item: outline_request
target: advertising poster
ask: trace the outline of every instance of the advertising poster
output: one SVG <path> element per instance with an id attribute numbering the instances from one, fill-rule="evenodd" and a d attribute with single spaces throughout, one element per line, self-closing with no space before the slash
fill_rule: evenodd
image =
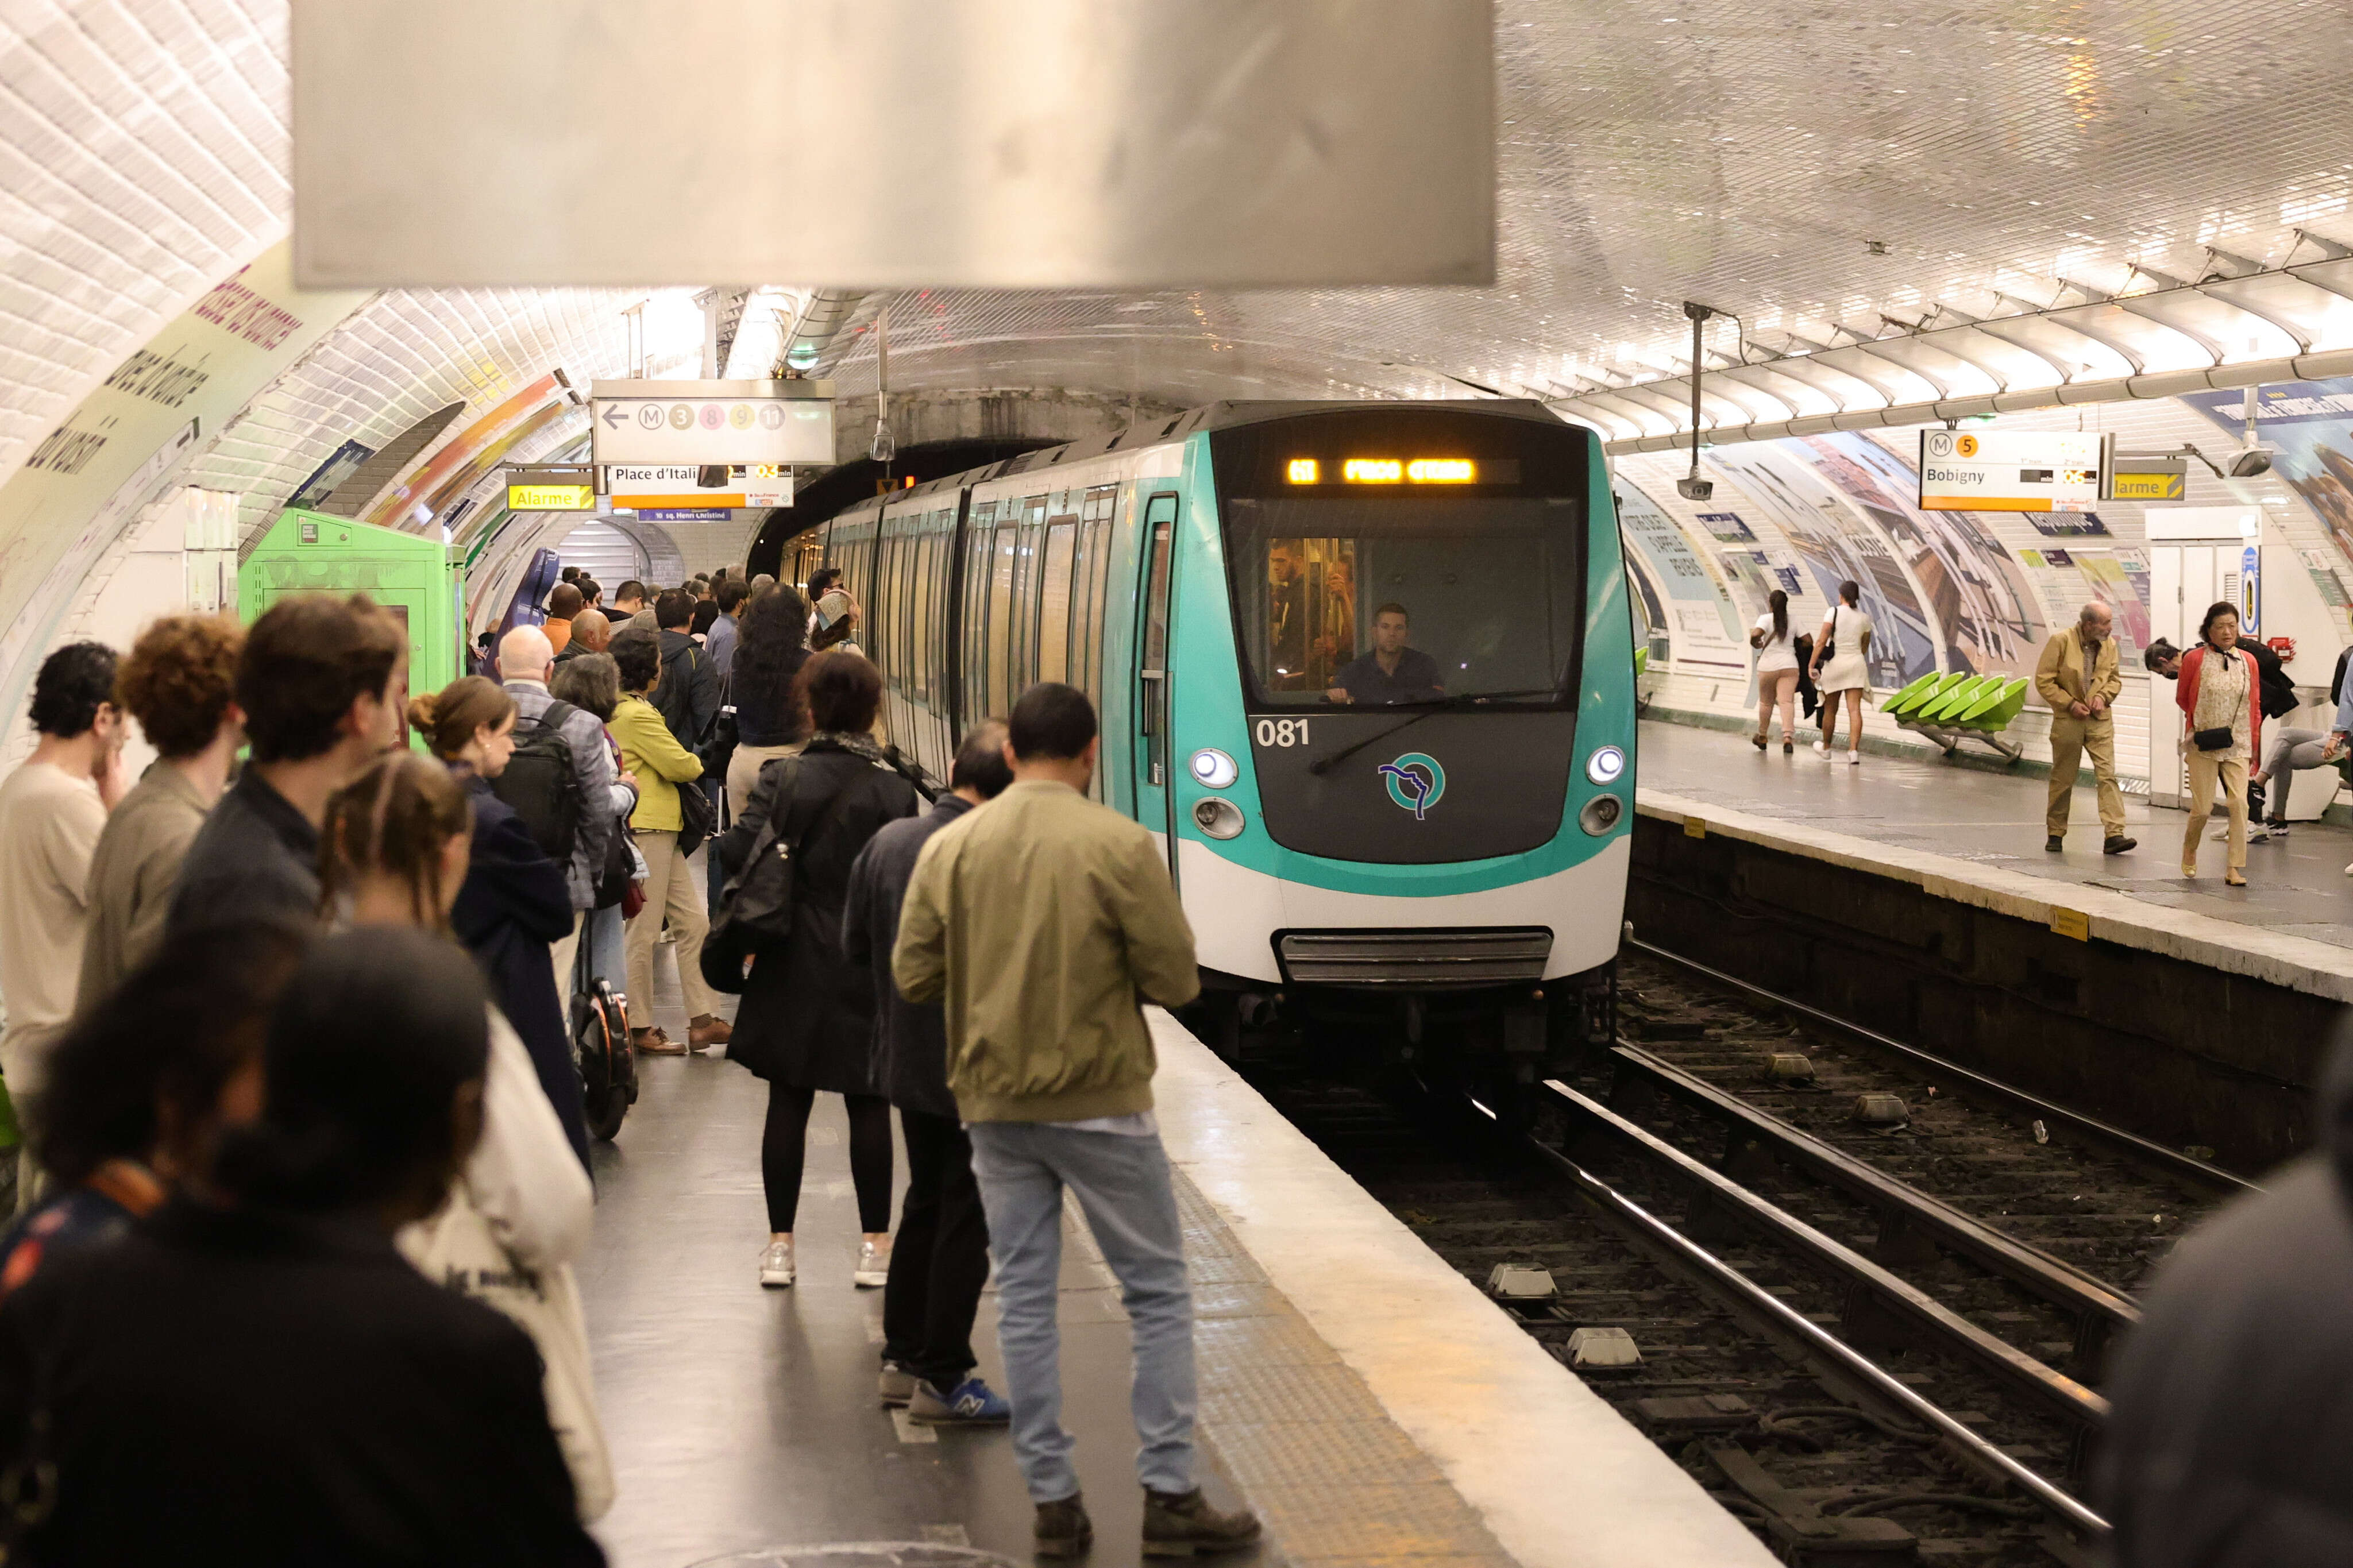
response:
<path id="1" fill-rule="evenodd" d="M 1976 513 L 1965 510 L 1924 511 L 1910 500 L 1918 484 L 1910 464 L 1867 436 L 1850 432 L 1791 441 L 1809 452 L 1825 479 L 1862 509 L 1893 542 L 1928 600 L 1930 614 L 1946 638 L 1947 668 L 1985 674 L 2031 675 L 2047 634 L 2031 590 L 2014 558 Z"/>
<path id="2" fill-rule="evenodd" d="M 1862 608 L 1873 618 L 1872 676 L 1874 688 L 1897 688 L 1938 668 L 1934 626 L 1884 534 L 1855 516 L 1855 510 L 1829 481 L 1801 439 L 1744 443 L 1709 451 L 1704 461 L 1779 528 L 1813 581 L 1824 605 L 1836 605 L 1840 583 L 1850 579 L 1859 584 Z"/>
<path id="3" fill-rule="evenodd" d="M 2120 557 L 2104 551 L 2078 547 L 2071 552 L 2074 565 L 2096 595 L 2113 607 L 2121 656 L 2134 658 L 2151 640 L 2151 620 L 2146 595 L 2146 570 L 2141 571 L 2138 583 Z"/>
<path id="4" fill-rule="evenodd" d="M 216 286 L 129 358 L 32 452 L 0 489 L 0 699 L 13 733 L 21 729 L 25 690 L 77 598 L 77 588 L 148 502 L 216 438 L 258 394 L 368 297 L 364 291 L 299 291 L 292 283 L 287 246 L 281 242 Z"/>
<path id="5" fill-rule="evenodd" d="M 516 392 L 469 425 L 402 482 L 388 489 L 358 520 L 371 524 L 416 531 L 420 523 L 415 513 L 421 508 L 428 516 L 439 512 L 488 470 L 480 460 L 492 447 L 502 453 L 522 432 L 517 428 L 552 399 L 562 397 L 553 372 Z"/>
<path id="6" fill-rule="evenodd" d="M 2322 524 L 2343 557 L 2353 561 L 2353 377 L 2282 384 L 2259 387 L 2256 400 L 2257 437 L 2266 446 L 2276 449 L 2273 469 L 2296 491 Z M 2233 448 L 2243 426 L 2243 391 L 2190 393 L 2180 399 L 2216 423 Z"/>
<path id="7" fill-rule="evenodd" d="M 1619 512 L 1622 531 L 1665 595 L 1663 629 L 1670 638 L 1670 658 L 1679 666 L 1746 674 L 1750 658 L 1739 616 L 1726 591 L 1695 552 L 1680 527 L 1637 488 L 1621 482 Z"/>

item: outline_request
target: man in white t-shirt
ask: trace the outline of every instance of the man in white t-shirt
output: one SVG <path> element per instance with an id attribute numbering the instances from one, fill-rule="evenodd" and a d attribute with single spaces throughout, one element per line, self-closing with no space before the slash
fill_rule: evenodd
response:
<path id="1" fill-rule="evenodd" d="M 36 680 L 29 715 L 41 738 L 30 758 L 0 784 L 0 999 L 5 999 L 6 1028 L 0 1035 L 0 1069 L 19 1122 L 28 1131 L 37 1122 L 39 1092 L 45 1087 L 47 1050 L 69 1022 L 75 1005 L 86 920 L 89 868 L 108 813 L 125 790 L 121 762 L 124 720 L 112 700 L 117 655 L 104 645 L 82 641 L 59 649 L 45 661 Z M 33 1170 L 28 1155 L 20 1168 L 20 1183 Z"/>

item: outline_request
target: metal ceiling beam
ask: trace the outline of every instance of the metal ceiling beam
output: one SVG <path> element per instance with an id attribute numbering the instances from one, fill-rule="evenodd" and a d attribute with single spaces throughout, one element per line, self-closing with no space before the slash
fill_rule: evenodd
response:
<path id="1" fill-rule="evenodd" d="M 2332 256 L 2315 261 L 2129 296 L 2104 297 L 2072 281 L 2062 284 L 2087 301 L 1870 339 L 1847 331 L 1852 342 L 1820 353 L 1762 353 L 1738 368 L 1781 374 L 1844 402 L 1844 398 L 1804 373 L 1810 363 L 1872 388 L 1889 405 L 1741 425 L 1703 426 L 1713 445 L 1837 429 L 1901 426 L 1969 416 L 2174 395 L 2187 391 L 2232 388 L 2285 380 L 2308 380 L 2353 373 L 2353 345 L 2315 349 L 2316 334 L 2274 302 L 2252 307 L 2232 297 L 2260 279 L 2285 278 L 2328 295 L 2353 296 L 2353 279 L 2343 257 Z M 2210 333 L 2169 317 L 2165 302 L 2193 299 L 2232 310 L 2286 336 L 2307 351 L 2289 356 L 2232 363 Z M 1688 376 L 1662 376 L 1613 391 L 1612 402 L 1632 402 L 1676 421 L 1673 432 L 1624 437 L 1609 443 L 1612 451 L 1665 450 L 1689 437 Z M 2038 320 L 2111 351 L 2133 369 L 2129 375 L 2090 381 L 2019 337 L 2010 323 Z M 2116 309 L 2194 345 L 2212 362 L 2206 367 L 2149 374 L 2141 346 L 2094 317 L 2105 309 Z M 1972 332 L 2048 363 L 2062 378 L 2057 385 L 2010 390 L 2003 369 L 1968 353 Z M 1938 390 L 1935 399 L 1898 401 L 1890 388 L 1852 363 L 1859 358 L 1881 362 Z M 1936 353 L 1972 367 L 2004 390 L 1955 396 L 1949 376 L 1938 374 Z M 1555 401 L 1555 410 L 1573 418 L 1588 406 L 1598 425 L 1626 422 L 1589 395 Z M 1767 396 L 1776 395 L 1747 376 L 1743 384 Z"/>
<path id="2" fill-rule="evenodd" d="M 1841 430 L 1917 426 L 1988 414 L 2020 413 L 2079 405 L 2177 397 L 2189 393 L 2353 374 L 2353 347 L 2272 360 L 2060 385 L 2043 389 L 1925 402 L 1735 427 L 1718 426 L 1706 432 L 1708 445 L 1718 446 Z M 1604 440 L 1605 449 L 1613 455 L 1678 449 L 1689 440 L 1687 429 L 1658 436 Z M 1555 410 L 1572 419 L 1580 416 L 1575 405 L 1554 405 Z"/>

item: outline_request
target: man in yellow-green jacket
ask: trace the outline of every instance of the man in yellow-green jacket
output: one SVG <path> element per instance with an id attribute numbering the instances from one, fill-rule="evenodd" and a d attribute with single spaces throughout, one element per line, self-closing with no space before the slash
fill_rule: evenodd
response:
<path id="1" fill-rule="evenodd" d="M 659 683 L 662 671 L 659 647 L 652 631 L 624 631 L 614 636 L 608 649 L 617 667 L 623 693 L 608 726 L 640 794 L 630 821 L 631 836 L 648 867 L 644 908 L 628 923 L 625 948 L 632 1040 L 636 1049 L 656 1054 L 678 1054 L 727 1042 L 731 1027 L 714 1014 L 715 998 L 702 975 L 701 951 L 708 929 L 707 899 L 696 884 L 679 836 L 683 824 L 677 786 L 700 778 L 703 765 L 673 735 L 662 715 L 646 698 Z M 688 1043 L 674 1042 L 651 1023 L 654 952 L 667 917 L 691 1026 Z"/>
<path id="2" fill-rule="evenodd" d="M 910 1002 L 944 1004 L 948 1084 L 967 1126 L 996 1266 L 1015 1450 L 1034 1504 L 1039 1554 L 1076 1556 L 1092 1539 L 1060 1414 L 1057 1309 L 1063 1190 L 1074 1192 L 1122 1288 L 1133 1331 L 1139 1476 L 1145 1489 L 1144 1551 L 1148 1554 L 1221 1550 L 1255 1541 L 1261 1528 L 1252 1514 L 1212 1508 L 1194 1481 L 1195 1384 L 1190 1298 L 1171 1173 L 1152 1112 L 1153 1045 L 1138 1003 L 1182 1005 L 1199 991 L 1192 936 L 1155 842 L 1144 827 L 1086 797 L 1099 749 L 1095 716 L 1086 696 L 1070 686 L 1045 682 L 1023 693 L 1008 721 L 1012 786 L 930 838 L 916 860 L 892 960 L 895 984 Z"/>

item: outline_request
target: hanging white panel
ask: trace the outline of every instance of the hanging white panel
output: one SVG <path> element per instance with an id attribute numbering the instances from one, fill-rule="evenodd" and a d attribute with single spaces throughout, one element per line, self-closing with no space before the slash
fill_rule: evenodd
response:
<path id="1" fill-rule="evenodd" d="M 298 0 L 294 6 L 295 232 L 302 277 L 365 284 L 635 284 L 797 278 L 924 286 L 1483 283 L 1493 278 L 1493 17 L 1479 0 Z"/>

